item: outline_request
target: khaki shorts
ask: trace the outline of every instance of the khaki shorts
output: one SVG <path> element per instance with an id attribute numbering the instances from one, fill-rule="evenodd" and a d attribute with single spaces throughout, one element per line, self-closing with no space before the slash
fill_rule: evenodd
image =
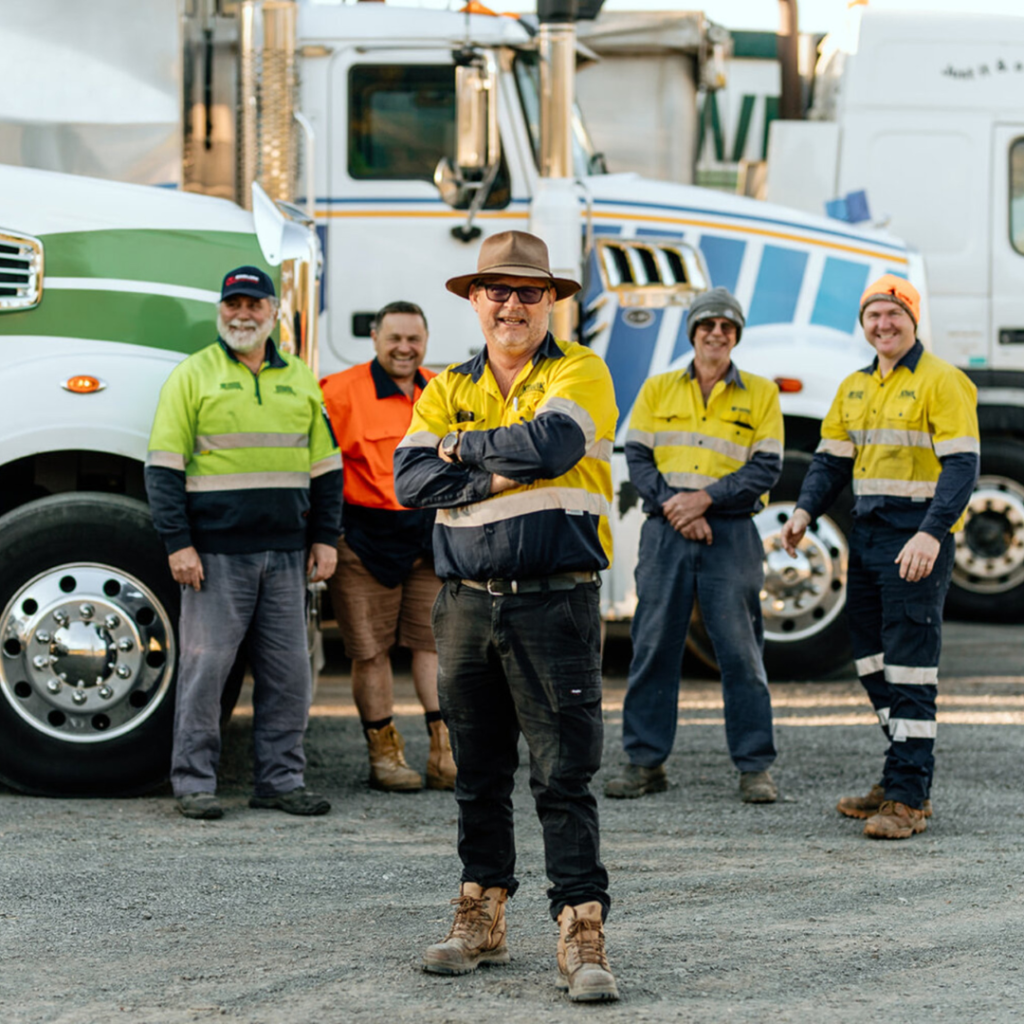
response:
<path id="1" fill-rule="evenodd" d="M 430 623 L 432 607 L 443 582 L 435 574 L 432 561 L 418 558 L 404 583 L 394 588 L 385 587 L 367 570 L 353 550 L 341 539 L 338 543 L 338 564 L 329 586 L 334 611 L 347 653 L 354 660 L 368 660 L 397 644 L 414 650 L 437 651 Z"/>

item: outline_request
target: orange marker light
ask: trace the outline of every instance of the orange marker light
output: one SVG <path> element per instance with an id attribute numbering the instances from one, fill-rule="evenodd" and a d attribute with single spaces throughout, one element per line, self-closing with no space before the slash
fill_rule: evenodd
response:
<path id="1" fill-rule="evenodd" d="M 61 385 L 67 391 L 80 394 L 86 394 L 96 392 L 103 390 L 106 386 L 104 382 L 97 378 L 89 375 L 77 375 L 69 378 Z"/>
<path id="2" fill-rule="evenodd" d="M 773 380 L 778 387 L 780 392 L 785 393 L 797 393 L 802 391 L 803 385 L 801 380 L 793 378 L 778 377 Z"/>

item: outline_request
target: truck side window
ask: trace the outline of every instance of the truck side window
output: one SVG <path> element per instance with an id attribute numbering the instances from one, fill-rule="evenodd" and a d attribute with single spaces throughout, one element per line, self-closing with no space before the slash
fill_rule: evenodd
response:
<path id="1" fill-rule="evenodd" d="M 1010 186 L 1009 190 L 1010 202 L 1009 214 L 1011 243 L 1018 253 L 1024 255 L 1024 137 L 1014 141 L 1010 149 Z"/>
<path id="2" fill-rule="evenodd" d="M 355 180 L 420 180 L 432 182 L 435 167 L 442 156 L 455 156 L 455 71 L 452 65 L 408 64 L 404 65 L 356 64 L 349 69 L 349 103 L 348 174 Z M 510 199 L 510 182 L 508 169 L 504 158 L 485 208 L 505 207 Z"/>

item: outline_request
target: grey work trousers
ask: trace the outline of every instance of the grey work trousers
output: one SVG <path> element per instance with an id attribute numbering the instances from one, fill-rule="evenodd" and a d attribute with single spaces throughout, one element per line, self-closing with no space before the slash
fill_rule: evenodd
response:
<path id="1" fill-rule="evenodd" d="M 171 776 L 175 796 L 198 792 L 214 792 L 221 745 L 220 730 L 221 696 L 229 671 L 248 632 L 247 656 L 254 675 L 253 707 L 255 793 L 262 796 L 291 791 L 304 785 L 305 756 L 302 745 L 311 697 L 311 679 L 306 635 L 304 551 L 267 551 L 251 554 L 200 554 L 205 576 L 200 592 L 183 586 L 179 629 L 180 659 L 178 671 Z"/>

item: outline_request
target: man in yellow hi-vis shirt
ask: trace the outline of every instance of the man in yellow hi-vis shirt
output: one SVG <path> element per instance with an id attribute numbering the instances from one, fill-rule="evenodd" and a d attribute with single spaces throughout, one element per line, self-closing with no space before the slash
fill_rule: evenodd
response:
<path id="1" fill-rule="evenodd" d="M 396 494 L 403 506 L 436 508 L 434 547 L 436 573 L 445 581 L 432 613 L 439 660 L 439 696 L 455 757 L 462 883 L 453 925 L 447 939 L 427 949 L 423 967 L 432 973 L 463 974 L 483 963 L 508 963 L 503 904 L 517 889 L 511 796 L 521 733 L 531 749 L 531 787 L 543 829 L 551 915 L 559 923 L 558 965 L 573 1001 L 606 1001 L 619 997 L 604 951 L 603 920 L 609 906 L 608 877 L 599 857 L 598 814 L 588 783 L 601 762 L 602 738 L 598 572 L 610 563 L 611 452 L 617 414 L 610 373 L 601 359 L 579 344 L 556 340 L 547 329 L 553 302 L 575 294 L 579 284 L 550 274 L 546 245 L 533 235 L 514 231 L 491 236 L 481 246 L 477 272 L 448 280 L 447 288 L 472 303 L 487 344 L 483 353 L 432 378 L 417 403 L 409 432 L 394 454 Z"/>
<path id="2" fill-rule="evenodd" d="M 878 352 L 874 363 L 844 379 L 822 427 L 822 438 L 802 488 L 795 512 L 783 528 L 782 540 L 791 556 L 813 519 L 825 512 L 851 478 L 855 501 L 846 604 L 857 671 L 889 741 L 882 778 L 865 797 L 844 797 L 836 807 L 843 815 L 867 820 L 864 831 L 871 838 L 902 839 L 925 830 L 930 813 L 936 727 L 937 667 L 940 653 L 942 608 L 953 569 L 954 532 L 962 527 L 963 514 L 978 476 L 980 449 L 975 387 L 962 372 L 927 352 L 916 338 L 921 298 L 909 281 L 887 274 L 868 286 L 861 299 L 860 316 L 866 339 Z"/>
<path id="3" fill-rule="evenodd" d="M 777 789 L 768 769 L 776 758 L 770 697 L 763 661 L 763 633 L 760 594 L 763 584 L 763 548 L 751 516 L 761 509 L 782 468 L 783 426 L 776 384 L 737 369 L 731 358 L 745 323 L 741 307 L 726 289 L 717 287 L 697 297 L 689 310 L 687 328 L 695 354 L 690 366 L 646 380 L 634 405 L 626 447 L 630 478 L 643 499 L 647 519 L 642 529 L 636 576 L 638 603 L 632 626 L 633 654 L 623 712 L 623 745 L 629 763 L 606 783 L 605 794 L 615 798 L 633 798 L 667 789 L 665 762 L 674 746 L 681 664 L 694 600 L 698 599 L 721 672 L 727 741 L 733 763 L 740 772 L 740 793 L 746 803 L 769 803 L 777 800 Z"/>

